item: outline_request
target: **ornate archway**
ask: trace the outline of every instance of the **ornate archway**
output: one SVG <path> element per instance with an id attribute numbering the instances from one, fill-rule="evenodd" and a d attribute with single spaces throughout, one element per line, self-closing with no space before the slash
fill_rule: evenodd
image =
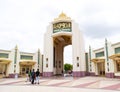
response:
<path id="1" fill-rule="evenodd" d="M 72 45 L 72 51 L 73 71 L 73 76 L 81 77 L 86 75 L 86 69 L 85 54 L 84 43 L 83 36 L 80 30 L 79 29 L 78 24 L 73 21 L 70 17 L 68 17 L 63 13 L 61 13 L 58 18 L 55 18 L 53 22 L 51 22 L 47 29 L 47 31 L 44 36 L 44 53 L 43 70 L 43 76 L 48 76 L 46 77 L 52 76 L 56 74 L 61 74 L 63 70 L 63 61 L 64 56 L 63 58 L 64 47 L 68 45 Z"/>

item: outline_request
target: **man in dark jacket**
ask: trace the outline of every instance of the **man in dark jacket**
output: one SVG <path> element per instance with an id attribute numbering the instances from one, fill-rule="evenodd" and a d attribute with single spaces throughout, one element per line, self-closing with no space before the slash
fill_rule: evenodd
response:
<path id="1" fill-rule="evenodd" d="M 40 75 L 39 69 L 37 69 L 36 74 L 36 83 L 40 84 L 39 83 Z"/>
<path id="2" fill-rule="evenodd" d="M 35 74 L 34 68 L 31 74 L 32 79 L 31 84 L 34 84 L 34 81 L 36 77 L 36 72 Z"/>

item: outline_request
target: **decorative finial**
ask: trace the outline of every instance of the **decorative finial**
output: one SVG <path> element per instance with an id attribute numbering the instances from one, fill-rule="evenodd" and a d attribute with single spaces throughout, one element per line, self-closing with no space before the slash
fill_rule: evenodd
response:
<path id="1" fill-rule="evenodd" d="M 59 16 L 59 18 L 61 18 L 64 17 L 62 18 L 67 17 L 65 13 L 62 12 Z"/>
<path id="2" fill-rule="evenodd" d="M 105 43 L 107 43 L 107 38 L 105 38 Z"/>
<path id="3" fill-rule="evenodd" d="M 62 12 L 59 16 L 59 17 L 54 19 L 54 21 L 61 20 L 71 20 L 71 18 L 66 16 L 66 14 Z"/>
<path id="4" fill-rule="evenodd" d="M 15 49 L 18 49 L 18 46 L 16 44 Z"/>
<path id="5" fill-rule="evenodd" d="M 40 49 L 38 47 L 38 52 L 40 52 Z"/>
<path id="6" fill-rule="evenodd" d="M 91 49 L 91 46 L 89 44 L 89 49 Z"/>

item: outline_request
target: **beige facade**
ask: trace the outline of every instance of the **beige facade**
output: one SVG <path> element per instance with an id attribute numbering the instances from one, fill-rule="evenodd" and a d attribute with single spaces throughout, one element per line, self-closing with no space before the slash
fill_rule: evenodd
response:
<path id="1" fill-rule="evenodd" d="M 113 44 L 112 44 L 106 40 L 105 43 L 104 47 L 94 50 L 90 47 L 89 52 L 89 69 L 90 75 L 100 76 L 104 76 L 112 78 L 116 77 L 120 77 L 120 42 Z"/>
<path id="2" fill-rule="evenodd" d="M 0 76 L 3 77 L 14 77 L 16 73 L 17 74 L 20 76 L 24 76 L 25 75 L 27 70 L 30 70 L 35 69 L 35 70 L 39 69 L 42 74 L 42 56 L 40 52 L 40 50 L 39 50 L 35 53 L 20 52 L 18 48 L 17 49 L 17 45 L 14 49 L 7 51 L 9 50 L 0 50 Z"/>

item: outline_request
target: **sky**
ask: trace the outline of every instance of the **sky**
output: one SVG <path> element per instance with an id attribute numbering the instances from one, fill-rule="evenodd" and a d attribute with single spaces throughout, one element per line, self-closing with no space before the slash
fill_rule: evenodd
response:
<path id="1" fill-rule="evenodd" d="M 77 23 L 78 23 L 80 31 L 83 33 L 85 42 L 85 49 L 87 52 L 89 48 L 89 44 L 93 49 L 102 48 L 105 42 L 105 38 L 112 43 L 120 42 L 120 0 L 0 0 L 0 49 L 9 50 L 13 49 L 16 45 L 17 45 L 20 51 L 27 52 L 36 52 L 39 48 L 42 54 L 43 53 L 44 35 L 44 34 L 47 30 L 47 26 L 55 19 L 53 18 L 57 18 L 61 12 L 63 12 Z M 68 61 L 71 60 L 72 52 L 72 50 L 71 46 L 68 46 L 65 50 L 66 59 L 64 60 Z M 67 54 L 70 52 L 71 54 Z"/>

